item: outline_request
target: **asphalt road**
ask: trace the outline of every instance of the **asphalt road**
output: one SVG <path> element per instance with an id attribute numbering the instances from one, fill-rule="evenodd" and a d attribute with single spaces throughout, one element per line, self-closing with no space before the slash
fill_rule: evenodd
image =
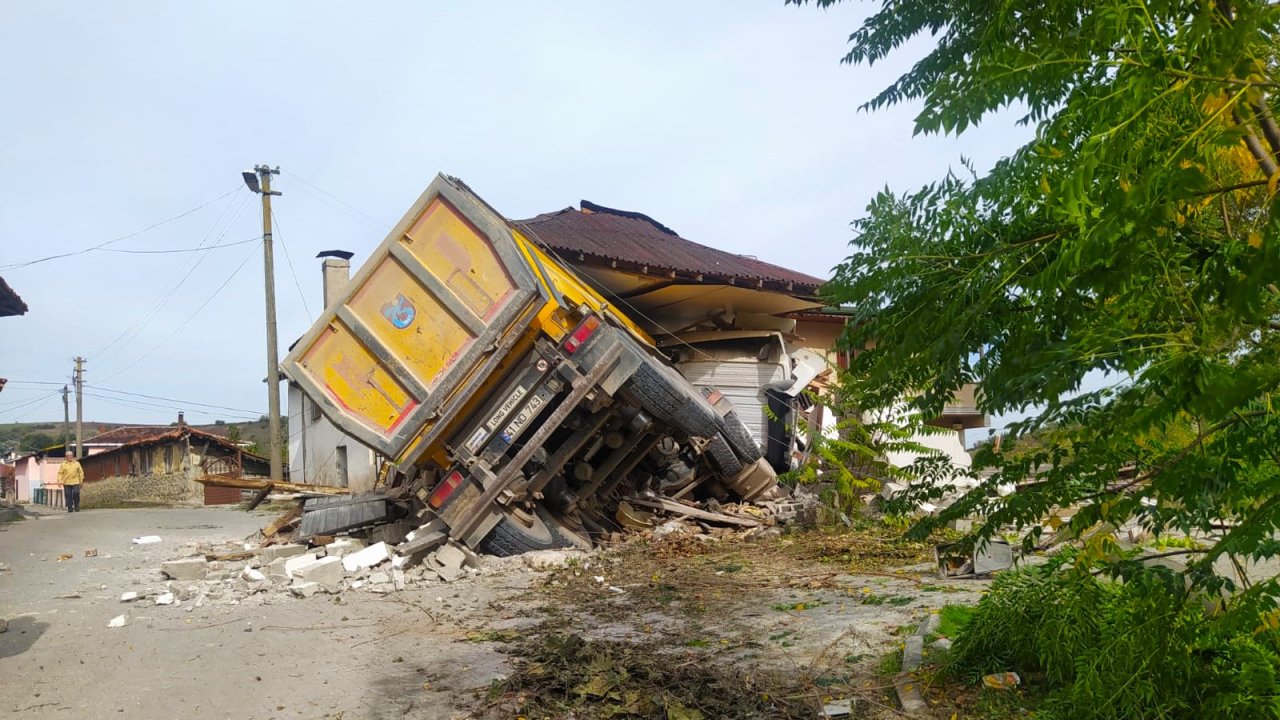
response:
<path id="1" fill-rule="evenodd" d="M 190 553 L 198 541 L 245 538 L 271 518 L 224 508 L 88 510 L 77 514 L 57 513 L 0 526 L 0 559 L 9 569 L 0 573 L 0 615 L 9 620 L 8 632 L 0 634 L 0 716 L 45 718 L 451 718 L 466 715 L 457 708 L 472 702 L 472 694 L 458 692 L 483 685 L 505 671 L 502 656 L 484 645 L 454 641 L 465 636 L 472 619 L 487 613 L 500 594 L 521 593 L 522 583 L 510 577 L 477 578 L 463 586 L 421 587 L 387 597 L 359 593 L 298 599 L 277 594 L 258 594 L 238 604 L 159 606 L 119 601 L 126 590 L 161 592 L 165 584 L 157 572 L 160 562 Z M 135 546 L 130 540 L 141 535 L 160 535 L 163 543 Z M 122 613 L 129 617 L 127 626 L 109 629 L 108 622 Z M 85 557 L 86 549 L 96 549 L 97 557 Z"/>

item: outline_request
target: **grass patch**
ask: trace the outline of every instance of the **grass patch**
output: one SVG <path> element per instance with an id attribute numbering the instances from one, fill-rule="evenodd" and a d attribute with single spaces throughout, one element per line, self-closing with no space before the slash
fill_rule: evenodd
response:
<path id="1" fill-rule="evenodd" d="M 935 634 L 939 637 L 955 638 L 968 623 L 973 616 L 976 608 L 968 605 L 958 605 L 950 604 L 943 607 L 939 612 L 940 622 Z"/>

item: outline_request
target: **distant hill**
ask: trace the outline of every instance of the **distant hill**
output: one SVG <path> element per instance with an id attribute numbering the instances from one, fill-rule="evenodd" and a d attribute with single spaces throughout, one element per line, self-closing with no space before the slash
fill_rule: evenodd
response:
<path id="1" fill-rule="evenodd" d="M 0 423 L 0 456 L 12 451 L 20 454 L 63 444 L 63 422 Z M 195 429 L 225 437 L 238 431 L 240 441 L 254 443 L 265 452 L 269 436 L 267 419 L 250 422 L 219 422 L 212 424 L 191 424 Z M 85 421 L 83 427 L 86 441 L 97 435 L 116 428 L 140 425 L 132 423 Z M 72 423 L 72 440 L 74 443 L 74 423 Z M 175 421 L 167 426 L 177 426 Z"/>

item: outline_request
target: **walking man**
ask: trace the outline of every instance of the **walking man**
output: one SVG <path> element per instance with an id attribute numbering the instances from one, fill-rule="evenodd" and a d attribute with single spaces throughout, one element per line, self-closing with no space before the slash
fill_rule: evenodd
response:
<path id="1" fill-rule="evenodd" d="M 84 475 L 83 469 L 71 452 L 65 452 L 65 458 L 58 471 L 58 480 L 64 489 L 65 501 L 68 512 L 77 512 L 80 508 L 80 493 Z"/>

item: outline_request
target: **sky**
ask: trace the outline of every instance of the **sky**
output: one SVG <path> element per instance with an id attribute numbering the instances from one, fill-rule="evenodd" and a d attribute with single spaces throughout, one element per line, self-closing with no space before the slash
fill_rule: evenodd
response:
<path id="1" fill-rule="evenodd" d="M 321 306 L 319 250 L 349 249 L 358 267 L 439 171 L 460 177 L 506 217 L 523 218 L 577 204 L 582 199 L 650 215 L 688 239 L 824 277 L 847 255 L 851 222 L 881 189 L 909 190 L 941 177 L 967 157 L 984 169 L 1031 137 L 1011 116 L 999 116 L 959 137 L 913 137 L 911 105 L 869 113 L 858 108 L 929 49 L 925 38 L 875 67 L 842 65 L 847 39 L 873 4 L 851 2 L 825 10 L 760 0 L 600 2 L 325 2 L 313 0 L 199 3 L 0 0 L 0 67 L 5 95 L 0 134 L 0 274 L 31 307 L 25 316 L 0 319 L 0 376 L 11 380 L 0 396 L 0 422 L 61 420 L 60 390 L 79 355 L 85 358 L 85 419 L 99 422 L 169 423 L 181 409 L 191 423 L 257 418 L 267 407 L 260 199 L 243 187 L 239 172 L 261 162 L 281 167 L 275 182 L 276 289 L 281 352 L 308 328 Z"/>

